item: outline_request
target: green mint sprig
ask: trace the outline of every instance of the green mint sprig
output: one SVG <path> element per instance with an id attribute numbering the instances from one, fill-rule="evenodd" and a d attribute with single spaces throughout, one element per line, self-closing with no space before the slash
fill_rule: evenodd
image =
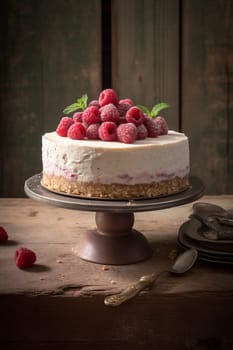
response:
<path id="1" fill-rule="evenodd" d="M 63 111 L 64 114 L 68 114 L 78 110 L 82 110 L 82 111 L 86 109 L 87 105 L 88 97 L 86 93 L 76 100 L 76 102 L 66 107 Z"/>
<path id="2" fill-rule="evenodd" d="M 159 103 L 153 106 L 151 110 L 149 110 L 146 106 L 140 105 L 138 105 L 138 109 L 139 108 L 146 114 L 152 118 L 155 118 L 162 109 L 168 108 L 171 106 L 167 103 L 162 102 L 160 103 Z"/>

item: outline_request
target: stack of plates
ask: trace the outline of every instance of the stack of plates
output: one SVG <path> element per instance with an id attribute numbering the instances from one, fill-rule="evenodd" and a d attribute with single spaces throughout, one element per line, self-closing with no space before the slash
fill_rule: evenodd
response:
<path id="1" fill-rule="evenodd" d="M 210 262 L 218 263 L 233 264 L 233 240 L 212 240 L 206 238 L 203 234 L 204 227 L 199 221 L 195 219 L 191 219 L 183 224 L 179 229 L 178 238 L 178 243 L 182 248 L 187 249 L 193 248 L 197 249 L 198 253 L 199 259 L 204 260 Z"/>

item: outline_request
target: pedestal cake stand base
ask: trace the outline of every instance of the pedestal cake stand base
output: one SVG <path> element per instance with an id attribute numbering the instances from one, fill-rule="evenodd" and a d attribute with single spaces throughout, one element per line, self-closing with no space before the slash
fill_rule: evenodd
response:
<path id="1" fill-rule="evenodd" d="M 26 194 L 31 198 L 53 205 L 64 208 L 96 212 L 96 230 L 87 230 L 78 247 L 76 253 L 81 259 L 101 264 L 112 265 L 120 265 L 136 263 L 150 258 L 152 254 L 152 250 L 149 243 L 143 234 L 133 228 L 134 222 L 134 212 L 149 211 L 163 209 L 185 204 L 200 198 L 204 190 L 204 186 L 201 180 L 195 177 L 190 177 L 190 188 L 180 193 L 164 197 L 148 199 L 128 200 L 111 200 L 83 198 L 59 194 L 49 191 L 41 186 L 41 174 L 37 174 L 26 180 L 24 188 Z"/>
<path id="2" fill-rule="evenodd" d="M 88 231 L 82 240 L 77 253 L 82 259 L 105 264 L 128 264 L 138 262 L 149 258 L 152 254 L 152 250 L 148 242 L 143 234 L 133 229 L 134 219 L 134 213 L 118 213 L 96 212 L 96 224 L 97 228 L 96 230 Z"/>

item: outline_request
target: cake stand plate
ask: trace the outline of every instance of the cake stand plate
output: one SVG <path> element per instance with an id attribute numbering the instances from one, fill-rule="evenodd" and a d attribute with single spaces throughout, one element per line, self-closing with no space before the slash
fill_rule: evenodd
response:
<path id="1" fill-rule="evenodd" d="M 152 254 L 152 250 L 147 240 L 143 234 L 133 228 L 134 222 L 134 213 L 139 212 L 157 210 L 168 208 L 185 204 L 200 198 L 204 190 L 204 186 L 201 180 L 196 177 L 190 177 L 190 188 L 182 192 L 173 195 L 148 199 L 126 200 L 117 200 L 97 199 L 76 197 L 54 193 L 41 186 L 41 174 L 36 174 L 25 181 L 24 191 L 31 198 L 44 202 L 48 204 L 64 208 L 95 212 L 96 229 L 87 231 L 80 243 L 77 250 L 77 254 L 81 259 L 101 264 L 118 265 L 129 264 L 134 263 L 148 259 Z"/>

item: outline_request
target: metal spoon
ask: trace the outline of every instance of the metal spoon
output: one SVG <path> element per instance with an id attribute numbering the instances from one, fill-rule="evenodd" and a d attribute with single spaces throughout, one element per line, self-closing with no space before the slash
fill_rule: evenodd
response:
<path id="1" fill-rule="evenodd" d="M 139 294 L 143 290 L 148 287 L 151 287 L 159 277 L 163 274 L 168 272 L 176 274 L 182 274 L 188 271 L 194 264 L 197 259 L 198 255 L 198 251 L 195 249 L 189 249 L 177 257 L 171 269 L 167 271 L 163 271 L 158 274 L 154 273 L 147 275 L 142 276 L 136 283 L 128 287 L 120 293 L 115 295 L 107 296 L 104 300 L 105 305 L 110 306 L 117 306 L 123 303 Z"/>

